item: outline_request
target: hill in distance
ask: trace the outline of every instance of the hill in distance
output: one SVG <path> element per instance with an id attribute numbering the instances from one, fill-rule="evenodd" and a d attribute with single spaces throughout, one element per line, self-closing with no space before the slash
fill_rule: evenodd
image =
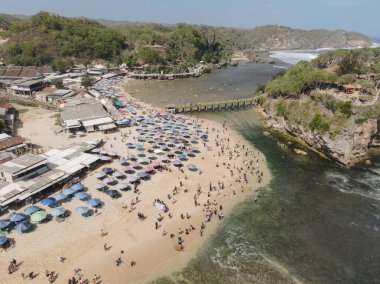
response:
<path id="1" fill-rule="evenodd" d="M 208 63 L 219 63 L 226 60 L 234 51 L 248 49 L 257 51 L 264 50 L 297 49 L 311 49 L 327 47 L 342 48 L 372 45 L 372 40 L 360 33 L 342 31 L 312 30 L 308 31 L 273 25 L 262 26 L 251 29 L 243 29 L 182 24 L 173 25 L 104 20 L 105 19 L 93 20 L 82 17 L 78 18 L 69 18 L 45 12 L 41 12 L 33 16 L 18 16 L 0 15 L 0 27 L 4 30 L 0 35 L 9 39 L 6 43 L 0 46 L 0 55 L 6 62 L 21 65 L 35 65 L 52 64 L 55 69 L 63 69 L 74 62 L 88 63 L 95 59 L 103 59 L 119 63 L 126 62 L 129 66 L 145 64 L 168 66 L 176 65 L 186 68 L 193 65 L 202 60 Z"/>

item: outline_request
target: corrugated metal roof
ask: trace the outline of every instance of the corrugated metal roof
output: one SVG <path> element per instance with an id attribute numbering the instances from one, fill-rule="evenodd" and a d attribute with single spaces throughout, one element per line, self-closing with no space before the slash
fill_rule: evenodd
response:
<path id="1" fill-rule="evenodd" d="M 113 121 L 114 120 L 110 117 L 102 117 L 104 118 L 99 118 L 90 120 L 82 121 L 83 126 L 87 127 L 88 126 L 99 125 L 103 124 L 112 123 Z"/>

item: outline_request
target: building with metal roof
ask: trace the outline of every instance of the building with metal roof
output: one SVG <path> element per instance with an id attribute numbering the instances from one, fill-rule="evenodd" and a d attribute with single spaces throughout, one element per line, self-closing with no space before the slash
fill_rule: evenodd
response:
<path id="1" fill-rule="evenodd" d="M 81 98 L 79 99 L 71 99 L 67 100 L 62 110 L 61 117 L 62 122 L 62 126 L 68 129 L 78 130 L 82 128 L 89 132 L 98 130 L 102 130 L 101 126 L 107 125 L 108 129 L 112 129 L 116 128 L 116 126 L 113 119 L 100 102 L 95 99 L 91 98 Z"/>
<path id="2" fill-rule="evenodd" d="M 5 209 L 13 203 L 18 203 L 22 202 L 36 194 L 55 185 L 62 185 L 68 180 L 76 176 L 80 173 L 86 171 L 93 166 L 99 161 L 99 157 L 93 154 L 86 153 L 97 146 L 97 142 L 90 141 L 63 147 L 55 148 L 39 155 L 27 154 L 6 162 L 0 165 L 0 212 Z"/>

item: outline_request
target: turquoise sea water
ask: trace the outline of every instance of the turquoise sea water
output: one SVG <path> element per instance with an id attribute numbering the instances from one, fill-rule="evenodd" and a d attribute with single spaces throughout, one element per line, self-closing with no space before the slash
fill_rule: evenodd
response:
<path id="1" fill-rule="evenodd" d="M 271 183 L 262 192 L 258 203 L 249 198 L 234 208 L 234 213 L 223 221 L 217 231 L 204 245 L 197 255 L 184 270 L 157 280 L 157 283 L 331 283 L 380 283 L 380 211 L 375 207 L 380 208 L 380 158 L 374 157 L 372 166 L 360 166 L 350 170 L 339 167 L 313 153 L 309 153 L 307 157 L 295 155 L 292 150 L 293 144 L 285 151 L 277 147 L 277 141 L 283 137 L 265 137 L 258 118 L 252 110 L 212 112 L 200 115 L 215 120 L 227 120 L 228 124 L 239 132 L 256 147 L 265 154 L 273 177 Z M 251 83 L 251 90 L 259 83 L 255 74 L 260 71 L 260 66 L 247 64 L 244 68 L 235 70 L 236 74 L 243 72 L 248 81 L 238 83 L 233 87 L 238 88 L 238 84 L 244 85 L 246 90 Z M 218 71 L 228 73 L 209 75 L 209 86 L 217 85 L 220 77 L 227 76 L 234 80 L 228 69 Z M 152 93 L 139 92 L 136 96 L 155 104 Z M 169 99 L 176 97 L 179 88 L 159 93 Z M 169 82 L 192 86 L 191 80 Z M 271 66 L 261 65 L 266 72 L 272 68 L 272 74 L 278 71 Z M 178 97 L 189 99 L 188 94 L 180 93 Z M 208 82 L 204 81 L 200 88 L 205 87 Z"/>

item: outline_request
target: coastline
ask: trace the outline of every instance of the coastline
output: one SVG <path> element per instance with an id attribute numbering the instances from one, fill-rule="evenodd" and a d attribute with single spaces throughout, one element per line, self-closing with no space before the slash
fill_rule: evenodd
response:
<path id="1" fill-rule="evenodd" d="M 113 200 L 92 189 L 97 180 L 90 174 L 82 181 L 93 197 L 98 197 L 104 201 L 105 207 L 101 209 L 98 216 L 94 216 L 87 220 L 78 215 L 70 216 L 63 224 L 57 224 L 53 221 L 38 227 L 36 231 L 22 235 L 12 232 L 17 242 L 16 247 L 6 252 L 0 261 L 1 267 L 5 266 L 8 259 L 14 258 L 24 262 L 17 272 L 0 279 L 0 283 L 19 283 L 21 272 L 33 271 L 40 274 L 39 281 L 43 278 L 45 269 L 53 270 L 60 274 L 57 283 L 62 283 L 72 276 L 74 267 L 80 267 L 84 278 L 91 279 L 94 274 L 101 275 L 102 283 L 144 283 L 180 270 L 192 259 L 207 240 L 217 230 L 219 221 L 215 215 L 207 225 L 203 237 L 199 237 L 199 228 L 204 218 L 203 206 L 194 207 L 192 197 L 196 190 L 197 184 L 201 184 L 202 190 L 206 189 L 211 181 L 214 186 L 220 178 L 227 185 L 225 190 L 214 192 L 209 196 L 202 194 L 199 201 L 202 205 L 209 199 L 223 205 L 223 213 L 226 217 L 236 205 L 250 195 L 257 194 L 258 188 L 270 183 L 270 174 L 264 156 L 255 149 L 236 132 L 232 129 L 224 130 L 220 123 L 202 119 L 202 125 L 211 129 L 209 139 L 212 150 L 209 151 L 199 143 L 200 152 L 199 156 L 189 161 L 196 164 L 203 173 L 193 173 L 186 170 L 184 174 L 172 167 L 170 172 L 164 171 L 153 176 L 151 180 L 142 184 L 137 210 L 130 213 L 121 207 L 121 202 L 132 199 L 138 196 L 129 191 L 120 200 Z M 222 163 L 229 163 L 225 156 L 218 156 L 218 149 L 213 142 L 218 136 L 230 139 L 232 145 L 238 143 L 258 155 L 258 169 L 263 172 L 262 182 L 258 184 L 256 175 L 248 175 L 249 185 L 255 184 L 248 191 L 245 183 L 236 181 L 236 176 L 229 176 L 229 170 Z M 152 206 L 152 201 L 157 197 L 166 201 L 166 195 L 174 186 L 178 186 L 179 179 L 183 182 L 176 204 L 169 205 L 173 217 L 169 223 L 166 214 L 162 226 L 167 232 L 177 234 L 178 227 L 184 228 L 192 224 L 196 230 L 185 237 L 185 251 L 178 251 L 174 249 L 176 242 L 167 236 L 162 236 L 162 229 L 158 231 L 154 230 L 155 216 L 160 212 Z M 63 140 L 66 134 L 58 133 L 50 140 L 45 137 L 49 132 L 53 132 L 54 126 L 44 129 L 37 129 L 36 118 L 48 120 L 52 113 L 45 110 L 34 116 L 32 108 L 30 112 L 22 115 L 27 118 L 21 132 L 44 145 L 45 149 Z M 108 135 L 106 146 L 112 141 L 114 151 L 123 151 L 120 133 Z M 160 109 L 134 99 L 146 113 Z M 243 155 L 229 162 L 237 167 L 245 167 Z M 141 209 L 148 217 L 146 221 L 140 222 L 135 215 Z M 94 133 L 76 140 L 85 141 L 103 135 Z M 119 255 L 123 249 L 121 268 L 115 265 L 114 261 Z M 178 217 L 182 213 L 189 213 L 192 217 L 185 221 Z M 103 242 L 112 247 L 108 252 L 103 251 Z M 107 236 L 99 238 L 99 233 L 102 228 L 107 232 Z M 58 263 L 57 258 L 62 255 L 66 258 L 65 263 Z M 40 262 L 32 262 L 35 255 L 42 257 Z M 34 241 L 44 238 L 43 247 Z M 129 262 L 133 260 L 137 262 L 136 267 L 130 267 Z M 64 206 L 69 209 L 76 201 Z M 114 161 L 109 167 L 119 167 Z M 130 95 L 124 94 L 126 100 L 131 99 Z M 187 194 L 181 189 L 188 189 Z M 110 140 L 114 135 L 116 140 Z"/>

